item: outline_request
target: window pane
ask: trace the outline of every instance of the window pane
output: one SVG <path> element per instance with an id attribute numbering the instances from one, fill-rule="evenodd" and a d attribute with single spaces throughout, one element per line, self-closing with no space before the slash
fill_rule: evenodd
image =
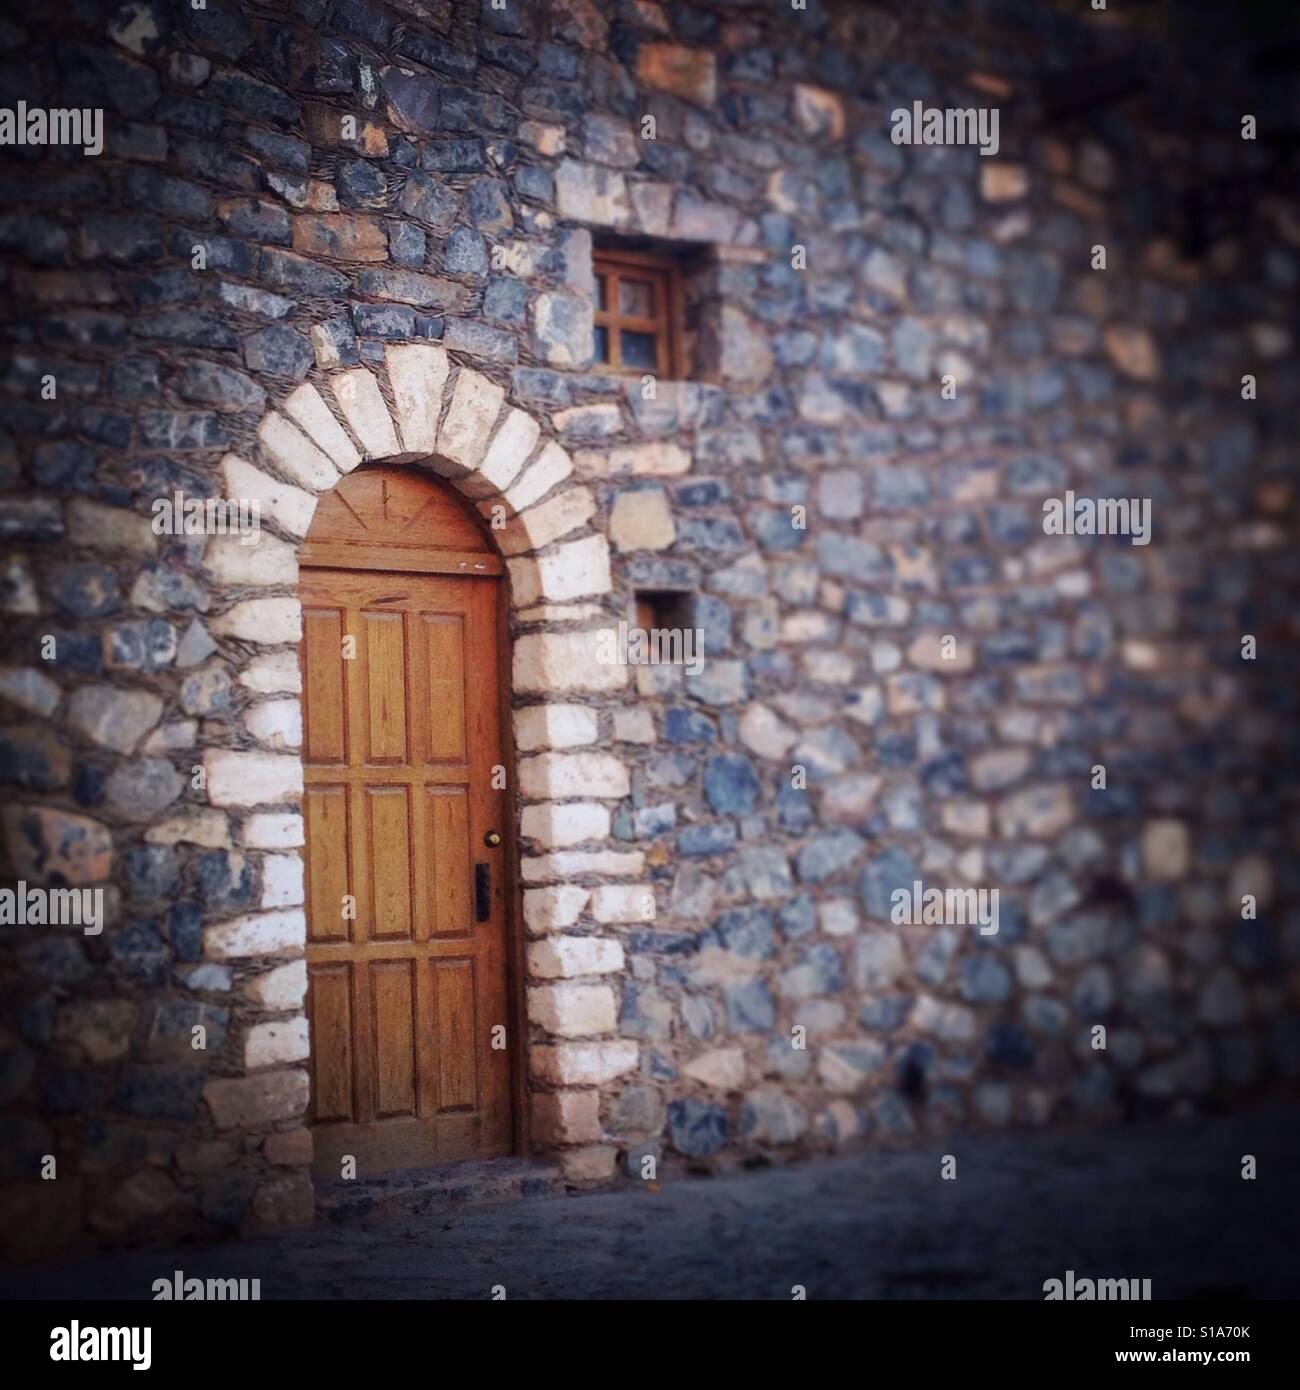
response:
<path id="1" fill-rule="evenodd" d="M 619 313 L 623 315 L 644 318 L 653 317 L 655 313 L 654 300 L 654 283 L 648 280 L 629 279 L 625 277 L 619 281 L 620 295 Z"/>
<path id="2" fill-rule="evenodd" d="M 622 330 L 620 338 L 620 347 L 623 366 L 654 369 L 657 364 L 656 338 L 654 334 Z"/>
<path id="3" fill-rule="evenodd" d="M 607 306 L 606 299 L 606 277 L 602 274 L 597 274 L 595 278 L 596 282 L 596 307 L 600 310 L 605 310 Z"/>
<path id="4" fill-rule="evenodd" d="M 609 363 L 609 330 L 602 326 L 595 326 L 594 331 L 594 360 L 601 363 Z"/>

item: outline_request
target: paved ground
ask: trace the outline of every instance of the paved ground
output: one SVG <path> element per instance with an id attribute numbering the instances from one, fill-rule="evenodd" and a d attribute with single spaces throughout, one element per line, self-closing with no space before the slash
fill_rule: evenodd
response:
<path id="1" fill-rule="evenodd" d="M 1062 1276 L 1152 1279 L 1154 1297 L 1300 1297 L 1300 1109 L 1271 1109 L 1244 1115 L 1073 1133 L 981 1135 L 714 1178 L 668 1180 L 657 1192 L 633 1189 L 330 1225 L 245 1242 L 99 1257 L 70 1267 L 32 1267 L 0 1274 L 0 1297 L 150 1297 L 150 1282 L 179 1268 L 188 1276 L 260 1277 L 263 1298 L 485 1298 L 500 1283 L 510 1298 L 790 1298 L 792 1285 L 803 1284 L 810 1298 L 1041 1298 L 1043 1280 Z M 938 1179 L 942 1153 L 958 1156 L 957 1181 Z M 1241 1155 L 1251 1153 L 1258 1161 L 1258 1180 L 1241 1180 Z"/>

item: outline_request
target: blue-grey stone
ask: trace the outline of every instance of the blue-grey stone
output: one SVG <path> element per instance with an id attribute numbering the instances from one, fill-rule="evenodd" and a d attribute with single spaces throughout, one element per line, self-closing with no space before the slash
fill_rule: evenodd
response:
<path id="1" fill-rule="evenodd" d="M 700 712 L 689 707 L 671 707 L 665 713 L 663 727 L 665 741 L 674 744 L 699 743 L 714 743 L 717 739 L 717 730 L 713 722 Z"/>
<path id="2" fill-rule="evenodd" d="M 729 1027 L 733 1032 L 765 1032 L 770 1030 L 775 1022 L 776 1013 L 770 990 L 762 979 L 732 982 L 723 991 Z"/>
<path id="3" fill-rule="evenodd" d="M 693 1098 L 674 1100 L 668 1105 L 667 1118 L 668 1135 L 673 1146 L 681 1153 L 690 1157 L 707 1157 L 720 1150 L 727 1141 L 728 1127 L 725 1112 L 720 1108 Z"/>
<path id="4" fill-rule="evenodd" d="M 735 845 L 737 837 L 736 826 L 732 823 L 688 826 L 678 833 L 676 844 L 679 853 L 686 856 L 704 856 L 727 852 Z"/>
<path id="5" fill-rule="evenodd" d="M 891 847 L 876 855 L 864 868 L 860 882 L 860 891 L 867 914 L 878 921 L 889 921 L 892 904 L 892 894 L 897 889 L 904 889 L 911 895 L 913 883 L 921 878 L 920 870 L 911 855 L 901 848 Z"/>
<path id="6" fill-rule="evenodd" d="M 752 812 L 759 792 L 759 781 L 751 760 L 741 755 L 728 754 L 711 757 L 706 765 L 704 777 L 704 792 L 710 806 L 718 815 L 747 815 Z"/>
<path id="7" fill-rule="evenodd" d="M 864 842 L 861 835 L 846 827 L 819 832 L 800 850 L 796 863 L 799 878 L 805 882 L 823 882 L 850 869 L 863 848 Z"/>
<path id="8" fill-rule="evenodd" d="M 485 275 L 488 267 L 486 246 L 482 236 L 467 227 L 459 226 L 452 231 L 445 244 L 444 251 L 444 266 L 447 271 L 460 274 Z"/>
<path id="9" fill-rule="evenodd" d="M 877 1032 L 893 1032 L 902 1026 L 910 1015 L 914 1002 L 910 996 L 881 996 L 867 1001 L 861 1008 L 858 1016 L 861 1027 Z"/>
<path id="10" fill-rule="evenodd" d="M 624 987 L 618 1022 L 620 1036 L 645 1040 L 665 1040 L 671 1036 L 673 1011 L 671 1002 L 659 989 L 630 980 Z"/>
<path id="11" fill-rule="evenodd" d="M 702 945 L 713 945 L 746 959 L 767 959 L 775 951 L 775 935 L 771 913 L 765 909 L 753 907 L 732 908 L 720 915 L 705 935 Z"/>
<path id="12" fill-rule="evenodd" d="M 108 938 L 108 953 L 113 970 L 133 984 L 149 987 L 163 986 L 168 982 L 171 965 L 170 954 L 157 923 L 152 920 L 128 924 L 115 930 Z"/>
<path id="13" fill-rule="evenodd" d="M 960 992 L 963 999 L 970 1003 L 980 1004 L 1001 1003 L 1010 997 L 1012 985 L 1010 973 L 1002 963 L 987 952 L 973 952 L 962 960 L 959 972 Z"/>
<path id="14" fill-rule="evenodd" d="M 788 939 L 796 939 L 810 934 L 816 929 L 816 904 L 813 898 L 806 894 L 802 894 L 780 907 L 778 914 L 778 919 L 782 933 Z"/>
<path id="15" fill-rule="evenodd" d="M 762 510 L 751 514 L 751 522 L 760 546 L 767 551 L 780 552 L 793 550 L 801 546 L 807 534 L 806 529 L 795 527 L 791 513 L 787 511 Z"/>

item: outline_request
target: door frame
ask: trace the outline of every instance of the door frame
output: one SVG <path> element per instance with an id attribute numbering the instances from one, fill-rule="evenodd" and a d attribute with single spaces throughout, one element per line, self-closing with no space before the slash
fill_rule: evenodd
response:
<path id="1" fill-rule="evenodd" d="M 518 837 L 518 764 L 513 735 L 510 626 L 510 575 L 494 547 L 487 553 L 314 541 L 307 537 L 299 547 L 299 569 L 348 569 L 378 573 L 416 573 L 448 575 L 498 584 L 501 600 L 496 604 L 497 689 L 502 756 L 507 773 L 508 814 L 502 814 L 506 947 L 506 986 L 510 1027 L 516 1040 L 509 1062 L 512 1147 L 514 1157 L 528 1157 L 531 1140 L 531 1107 L 528 1103 L 528 1030 L 526 1008 L 526 958 L 521 904 Z M 421 477 L 453 500 L 459 510 L 473 521 L 491 547 L 491 533 L 483 518 L 443 479 L 429 473 Z"/>

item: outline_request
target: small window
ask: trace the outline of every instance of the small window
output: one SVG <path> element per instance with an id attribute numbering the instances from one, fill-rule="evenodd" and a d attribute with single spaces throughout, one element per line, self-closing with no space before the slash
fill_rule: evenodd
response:
<path id="1" fill-rule="evenodd" d="M 650 374 L 670 380 L 684 378 L 682 290 L 679 267 L 670 259 L 641 252 L 597 250 L 593 254 L 596 295 L 594 322 L 595 364 L 597 370 L 626 375 Z"/>

